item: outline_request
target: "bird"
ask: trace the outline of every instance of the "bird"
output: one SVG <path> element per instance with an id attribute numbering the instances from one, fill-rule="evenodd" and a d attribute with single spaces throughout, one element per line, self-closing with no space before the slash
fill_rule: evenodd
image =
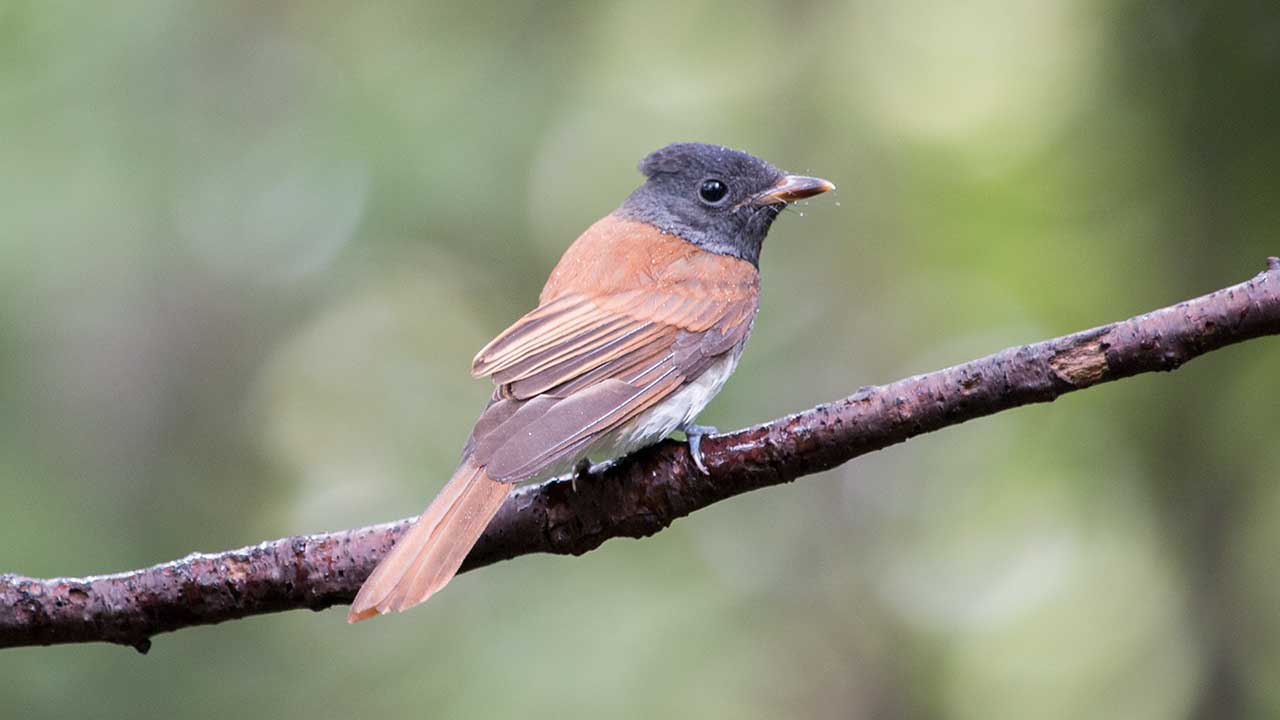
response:
<path id="1" fill-rule="evenodd" d="M 759 309 L 759 257 L 769 228 L 790 203 L 835 189 L 829 180 L 787 173 L 746 152 L 717 145 L 687 142 L 670 144 L 645 156 L 637 167 L 645 179 L 618 208 L 583 231 L 554 267 L 536 306 L 482 348 L 472 361 L 472 376 L 490 378 L 496 387 L 464 446 L 460 464 L 444 488 L 379 563 L 357 593 L 346 619 L 351 623 L 393 611 L 403 611 L 428 599 L 450 581 L 514 486 L 589 467 L 590 458 L 616 459 L 682 431 L 697 469 L 707 474 L 700 447 L 702 437 L 716 430 L 693 422 L 736 368 Z"/>

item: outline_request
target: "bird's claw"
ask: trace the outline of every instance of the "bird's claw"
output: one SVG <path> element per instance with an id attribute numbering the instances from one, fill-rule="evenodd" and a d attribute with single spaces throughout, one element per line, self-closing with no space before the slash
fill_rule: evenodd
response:
<path id="1" fill-rule="evenodd" d="M 698 470 L 704 475 L 710 475 L 703 459 L 700 446 L 702 438 L 706 435 L 713 435 L 718 433 L 717 427 L 692 424 L 685 424 L 679 428 L 686 436 L 690 454 Z"/>

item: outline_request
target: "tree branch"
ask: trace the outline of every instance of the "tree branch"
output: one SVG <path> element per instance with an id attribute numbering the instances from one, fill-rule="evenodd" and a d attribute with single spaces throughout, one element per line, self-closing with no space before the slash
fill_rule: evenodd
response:
<path id="1" fill-rule="evenodd" d="M 1280 258 L 1272 257 L 1267 270 L 1244 283 L 1121 322 L 1001 352 L 946 369 L 863 390 L 850 397 L 754 427 L 705 439 L 701 445 L 710 476 L 698 474 L 683 444 L 666 441 L 595 473 L 575 491 L 562 479 L 519 489 L 508 499 L 463 566 L 464 571 L 530 553 L 584 554 L 612 537 L 644 537 L 662 530 L 676 519 L 730 497 L 835 467 L 856 457 L 938 429 L 1027 404 L 1052 401 L 1062 394 L 1145 372 L 1172 370 L 1202 354 L 1256 337 L 1280 334 Z M 121 574 L 80 578 L 34 579 L 11 574 L 0 576 L 0 647 L 105 641 L 148 651 L 151 636 L 185 627 L 298 608 L 321 609 L 350 602 L 362 581 L 409 524 L 409 520 L 339 532 L 286 538 L 217 554 L 192 554 L 180 560 Z"/>

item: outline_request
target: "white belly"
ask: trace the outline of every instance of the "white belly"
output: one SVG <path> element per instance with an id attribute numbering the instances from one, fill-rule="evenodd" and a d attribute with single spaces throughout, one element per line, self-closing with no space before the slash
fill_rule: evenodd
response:
<path id="1" fill-rule="evenodd" d="M 593 460 L 603 460 L 624 455 L 662 440 L 679 427 L 694 420 L 697 416 L 715 396 L 735 369 L 741 352 L 730 352 L 707 368 L 701 376 L 603 439 L 592 450 Z M 602 454 L 598 459 L 595 454 Z"/>

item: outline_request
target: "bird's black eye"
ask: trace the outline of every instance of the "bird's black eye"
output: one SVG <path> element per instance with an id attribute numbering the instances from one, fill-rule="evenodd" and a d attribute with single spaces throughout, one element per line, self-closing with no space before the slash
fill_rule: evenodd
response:
<path id="1" fill-rule="evenodd" d="M 709 204 L 717 204 L 723 200 L 728 194 L 728 187 L 721 181 L 717 179 L 707 179 L 702 182 L 699 190 L 699 194 L 702 200 Z"/>

